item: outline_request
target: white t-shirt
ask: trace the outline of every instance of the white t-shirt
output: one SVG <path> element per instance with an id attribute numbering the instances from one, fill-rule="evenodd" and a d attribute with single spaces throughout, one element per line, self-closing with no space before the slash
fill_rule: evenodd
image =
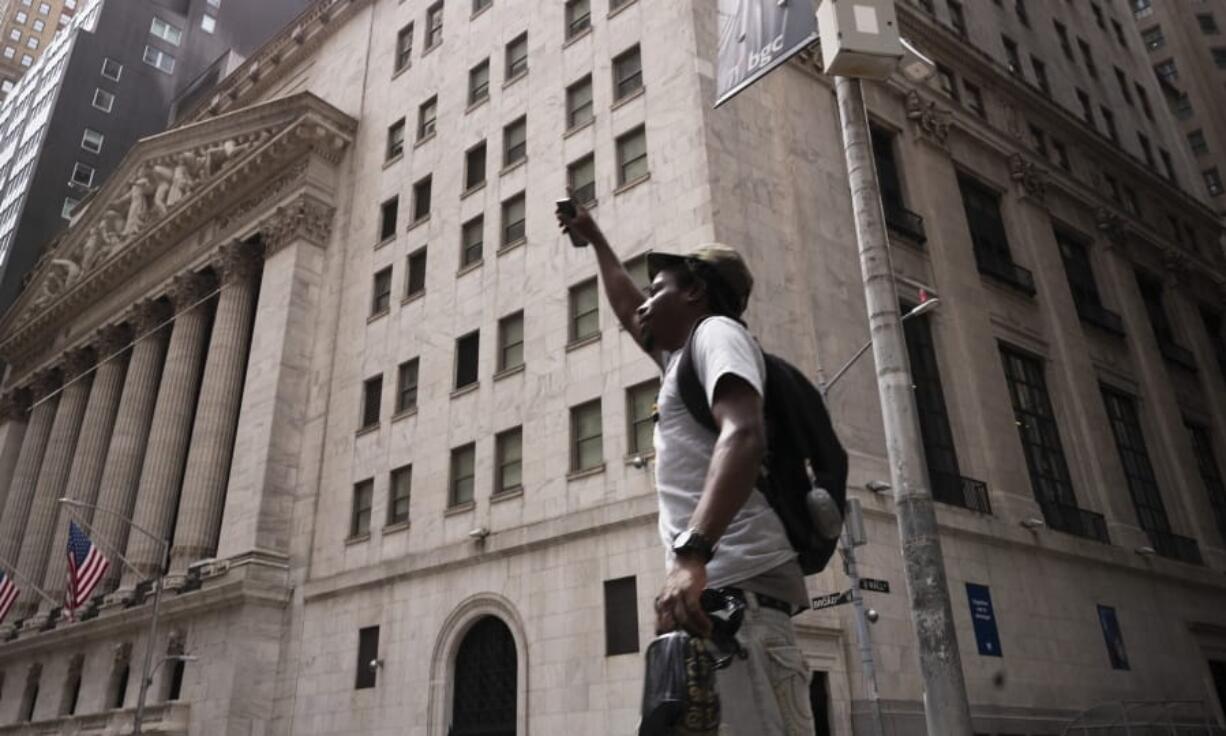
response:
<path id="1" fill-rule="evenodd" d="M 659 501 L 659 530 L 666 549 L 667 562 L 672 565 L 671 543 L 688 525 L 702 493 L 717 435 L 697 422 L 684 406 L 676 376 L 680 351 L 665 355 L 665 373 L 658 400 L 659 420 L 653 433 L 658 466 L 656 472 Z M 708 588 L 735 586 L 793 600 L 797 595 L 780 595 L 797 590 L 803 603 L 803 577 L 781 521 L 761 492 L 755 489 L 718 542 L 714 558 L 707 564 Z M 720 378 L 735 374 L 763 396 L 765 380 L 765 360 L 755 341 L 741 324 L 725 316 L 706 319 L 694 333 L 691 347 L 694 368 L 710 405 Z M 741 583 L 763 576 L 774 582 L 767 588 Z M 779 585 L 777 579 L 785 573 L 790 584 Z"/>

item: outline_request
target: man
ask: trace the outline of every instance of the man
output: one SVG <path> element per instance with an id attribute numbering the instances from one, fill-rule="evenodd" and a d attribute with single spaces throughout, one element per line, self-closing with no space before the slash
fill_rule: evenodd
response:
<path id="1" fill-rule="evenodd" d="M 765 366 L 761 351 L 740 320 L 752 288 L 752 276 L 737 252 L 718 243 L 699 247 L 688 255 L 648 254 L 648 266 L 652 281 L 647 296 L 639 290 L 591 216 L 577 204 L 574 218 L 558 212 L 559 226 L 586 239 L 594 249 L 607 298 L 621 323 L 665 372 L 658 400 L 659 419 L 654 434 L 660 530 L 666 549 L 667 579 L 656 601 L 657 634 L 682 629 L 699 636 L 709 636 L 712 624 L 698 601 L 704 588 L 722 589 L 746 602 L 746 613 L 738 638 L 748 657 L 737 657 L 717 677 L 724 727 L 734 736 L 808 735 L 814 733 L 808 690 L 808 671 L 796 642 L 790 615 L 808 606 L 803 574 L 779 517 L 755 485 L 766 445 L 763 401 Z M 693 364 L 719 431 L 706 430 L 687 410 L 678 391 L 677 362 L 690 334 Z"/>

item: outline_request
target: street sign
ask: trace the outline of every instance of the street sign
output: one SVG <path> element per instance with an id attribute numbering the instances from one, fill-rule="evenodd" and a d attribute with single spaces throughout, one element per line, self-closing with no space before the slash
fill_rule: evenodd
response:
<path id="1" fill-rule="evenodd" d="M 832 593 L 816 597 L 812 599 L 811 603 L 813 610 L 819 610 L 845 604 L 851 601 L 851 590 L 840 593 Z"/>
<path id="2" fill-rule="evenodd" d="M 890 593 L 890 586 L 888 581 L 884 580 L 868 578 L 861 578 L 859 581 L 859 588 L 863 590 L 882 593 Z"/>
<path id="3" fill-rule="evenodd" d="M 713 106 L 717 107 L 812 43 L 817 39 L 816 14 L 813 0 L 718 0 L 718 15 L 717 99 Z"/>

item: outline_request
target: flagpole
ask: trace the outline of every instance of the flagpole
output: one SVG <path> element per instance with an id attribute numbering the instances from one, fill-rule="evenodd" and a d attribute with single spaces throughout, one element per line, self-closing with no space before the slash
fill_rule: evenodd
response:
<path id="1" fill-rule="evenodd" d="M 28 578 L 18 570 L 16 566 L 10 563 L 2 557 L 0 557 L 0 565 L 7 569 L 10 573 L 23 582 L 31 589 L 55 607 L 59 607 L 61 604 L 57 602 L 36 585 Z"/>
<path id="2" fill-rule="evenodd" d="M 102 541 L 101 537 L 91 525 L 70 509 L 69 514 L 74 517 L 72 520 L 82 525 L 91 535 L 91 541 L 94 541 L 118 559 L 131 571 L 139 576 L 143 574 L 122 555 L 117 549 L 110 546 L 109 543 Z M 75 503 L 65 505 L 76 505 Z"/>

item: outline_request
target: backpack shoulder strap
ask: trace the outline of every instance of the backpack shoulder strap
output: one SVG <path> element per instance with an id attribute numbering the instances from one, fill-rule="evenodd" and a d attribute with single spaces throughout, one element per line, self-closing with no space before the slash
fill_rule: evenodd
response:
<path id="1" fill-rule="evenodd" d="M 692 356 L 692 342 L 698 327 L 710 317 L 704 317 L 696 322 L 691 331 L 681 352 L 676 369 L 679 392 L 683 403 L 688 411 L 698 423 L 713 432 L 718 432 L 718 427 L 712 413 L 703 387 L 697 375 Z"/>

